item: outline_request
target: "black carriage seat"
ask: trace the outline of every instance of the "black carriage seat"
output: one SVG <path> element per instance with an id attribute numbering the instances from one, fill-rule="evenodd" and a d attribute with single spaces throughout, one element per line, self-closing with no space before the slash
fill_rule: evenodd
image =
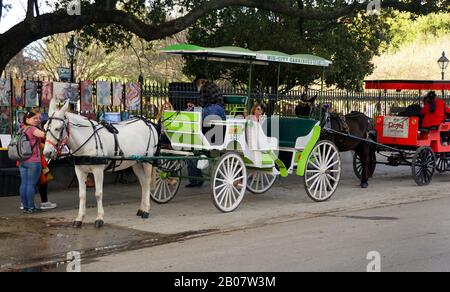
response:
<path id="1" fill-rule="evenodd" d="M 435 131 L 439 130 L 439 126 L 432 126 L 434 127 L 426 128 L 422 128 L 418 130 L 423 133 L 428 133 L 432 130 Z"/>

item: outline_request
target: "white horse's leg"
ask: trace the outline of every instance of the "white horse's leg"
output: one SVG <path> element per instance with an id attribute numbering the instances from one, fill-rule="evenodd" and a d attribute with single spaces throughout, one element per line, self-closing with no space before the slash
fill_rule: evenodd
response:
<path id="1" fill-rule="evenodd" d="M 144 163 L 143 166 L 145 177 L 144 175 L 145 180 L 144 184 L 145 188 L 145 192 L 143 192 L 144 212 L 146 209 L 147 213 L 149 213 L 151 208 L 151 202 L 150 198 L 151 194 L 151 188 L 153 177 L 153 168 L 152 164 L 148 163 Z"/>
<path id="2" fill-rule="evenodd" d="M 84 218 L 86 214 L 86 182 L 88 174 L 83 170 L 82 170 L 80 166 L 75 166 L 75 172 L 78 180 L 79 188 L 79 213 L 73 224 L 74 227 L 79 228 L 83 225 L 82 224 Z"/>
<path id="3" fill-rule="evenodd" d="M 98 213 L 97 216 L 95 223 L 95 228 L 99 228 L 103 227 L 104 223 L 104 217 L 103 198 L 103 194 L 104 172 L 104 167 L 102 166 L 95 166 L 93 172 L 95 183 L 96 190 L 95 194 L 97 202 Z"/>
<path id="4" fill-rule="evenodd" d="M 133 166 L 133 170 L 139 181 L 142 189 L 142 195 L 141 204 L 137 214 L 137 216 L 144 218 L 142 219 L 147 219 L 149 216 L 150 202 L 149 204 L 150 196 L 150 188 L 151 174 L 150 176 L 146 176 L 146 172 L 144 166 L 143 168 L 143 164 L 137 164 Z"/>

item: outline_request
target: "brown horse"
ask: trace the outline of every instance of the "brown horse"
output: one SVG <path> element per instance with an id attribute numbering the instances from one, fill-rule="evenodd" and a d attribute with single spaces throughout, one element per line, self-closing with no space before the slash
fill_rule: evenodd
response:
<path id="1" fill-rule="evenodd" d="M 362 188 L 367 188 L 369 177 L 371 177 L 375 168 L 376 162 L 375 151 L 371 151 L 371 144 L 365 140 L 370 139 L 370 133 L 373 129 L 373 124 L 370 118 L 364 114 L 359 112 L 353 112 L 344 116 L 334 113 L 325 113 L 322 123 L 323 129 L 321 139 L 326 139 L 335 143 L 340 152 L 354 151 L 360 157 L 362 165 L 361 184 L 360 184 Z"/>
<path id="2" fill-rule="evenodd" d="M 362 165 L 361 182 L 360 186 L 363 188 L 368 188 L 368 184 L 369 178 L 373 175 L 376 165 L 376 153 L 367 140 L 370 139 L 375 140 L 375 135 L 373 131 L 373 123 L 371 119 L 364 114 L 359 112 L 353 112 L 345 116 L 335 113 L 329 113 L 327 108 L 319 106 L 314 107 L 314 103 L 305 103 L 302 98 L 302 102 L 297 106 L 296 111 L 299 115 L 305 115 L 307 112 L 309 117 L 315 113 L 319 113 L 322 118 L 321 123 L 322 130 L 321 139 L 332 141 L 338 148 L 340 152 L 354 151 L 359 156 Z M 315 98 L 311 100 L 315 102 Z"/>

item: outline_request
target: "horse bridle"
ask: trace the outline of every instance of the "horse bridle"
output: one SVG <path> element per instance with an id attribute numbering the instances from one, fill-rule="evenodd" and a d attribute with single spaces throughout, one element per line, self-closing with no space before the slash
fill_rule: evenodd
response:
<path id="1" fill-rule="evenodd" d="M 44 131 L 47 136 L 48 132 L 56 142 L 57 143 L 54 143 L 48 139 L 46 139 L 45 143 L 50 145 L 54 147 L 57 151 L 58 155 L 60 154 L 62 149 L 66 144 L 69 138 L 69 129 L 68 124 L 65 119 L 56 117 L 52 116 L 53 117 L 49 117 L 48 122 Z M 63 125 L 60 132 L 58 137 L 51 131 L 50 127 L 52 123 L 53 120 L 60 121 L 64 124 Z M 64 137 L 64 133 L 67 133 L 66 137 Z"/>

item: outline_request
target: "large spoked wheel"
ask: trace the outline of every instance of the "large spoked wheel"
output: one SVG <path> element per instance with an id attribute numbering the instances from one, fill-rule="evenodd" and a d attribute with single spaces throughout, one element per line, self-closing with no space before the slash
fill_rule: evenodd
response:
<path id="1" fill-rule="evenodd" d="M 362 179 L 362 173 L 363 165 L 361 159 L 357 153 L 354 153 L 353 158 L 353 168 L 354 172 L 358 179 Z M 376 169 L 377 161 L 375 152 L 371 152 L 370 156 L 369 171 L 369 178 L 372 178 Z"/>
<path id="2" fill-rule="evenodd" d="M 272 187 L 276 181 L 277 177 L 277 175 L 271 174 L 271 173 L 258 170 L 249 170 L 249 172 L 247 180 L 247 188 L 251 193 L 256 194 L 261 194 L 265 193 L 272 188 Z"/>
<path id="3" fill-rule="evenodd" d="M 450 169 L 450 160 L 446 153 L 442 153 L 437 157 L 436 164 L 436 170 L 440 173 L 444 173 Z"/>
<path id="4" fill-rule="evenodd" d="M 182 164 L 178 161 L 171 161 L 163 160 L 158 168 L 155 168 L 154 176 L 153 179 L 155 180 L 154 187 L 155 187 L 154 192 L 153 191 L 151 197 L 157 204 L 165 204 L 170 202 L 176 195 L 179 189 L 181 182 L 181 178 Z"/>
<path id="5" fill-rule="evenodd" d="M 307 194 L 313 201 L 322 202 L 329 200 L 336 191 L 340 181 L 341 173 L 341 161 L 339 152 L 336 146 L 331 141 L 320 141 L 313 149 L 308 158 L 304 178 L 304 186 Z"/>
<path id="6" fill-rule="evenodd" d="M 436 167 L 436 159 L 435 155 L 430 147 L 420 147 L 414 155 L 412 163 L 412 174 L 413 178 L 417 185 L 422 186 L 429 185 L 432 180 Z"/>
<path id="7" fill-rule="evenodd" d="M 227 153 L 220 158 L 215 167 L 212 174 L 212 199 L 216 208 L 222 212 L 227 213 L 232 212 L 240 206 L 245 194 L 247 186 L 247 170 L 243 160 L 237 153 Z"/>

